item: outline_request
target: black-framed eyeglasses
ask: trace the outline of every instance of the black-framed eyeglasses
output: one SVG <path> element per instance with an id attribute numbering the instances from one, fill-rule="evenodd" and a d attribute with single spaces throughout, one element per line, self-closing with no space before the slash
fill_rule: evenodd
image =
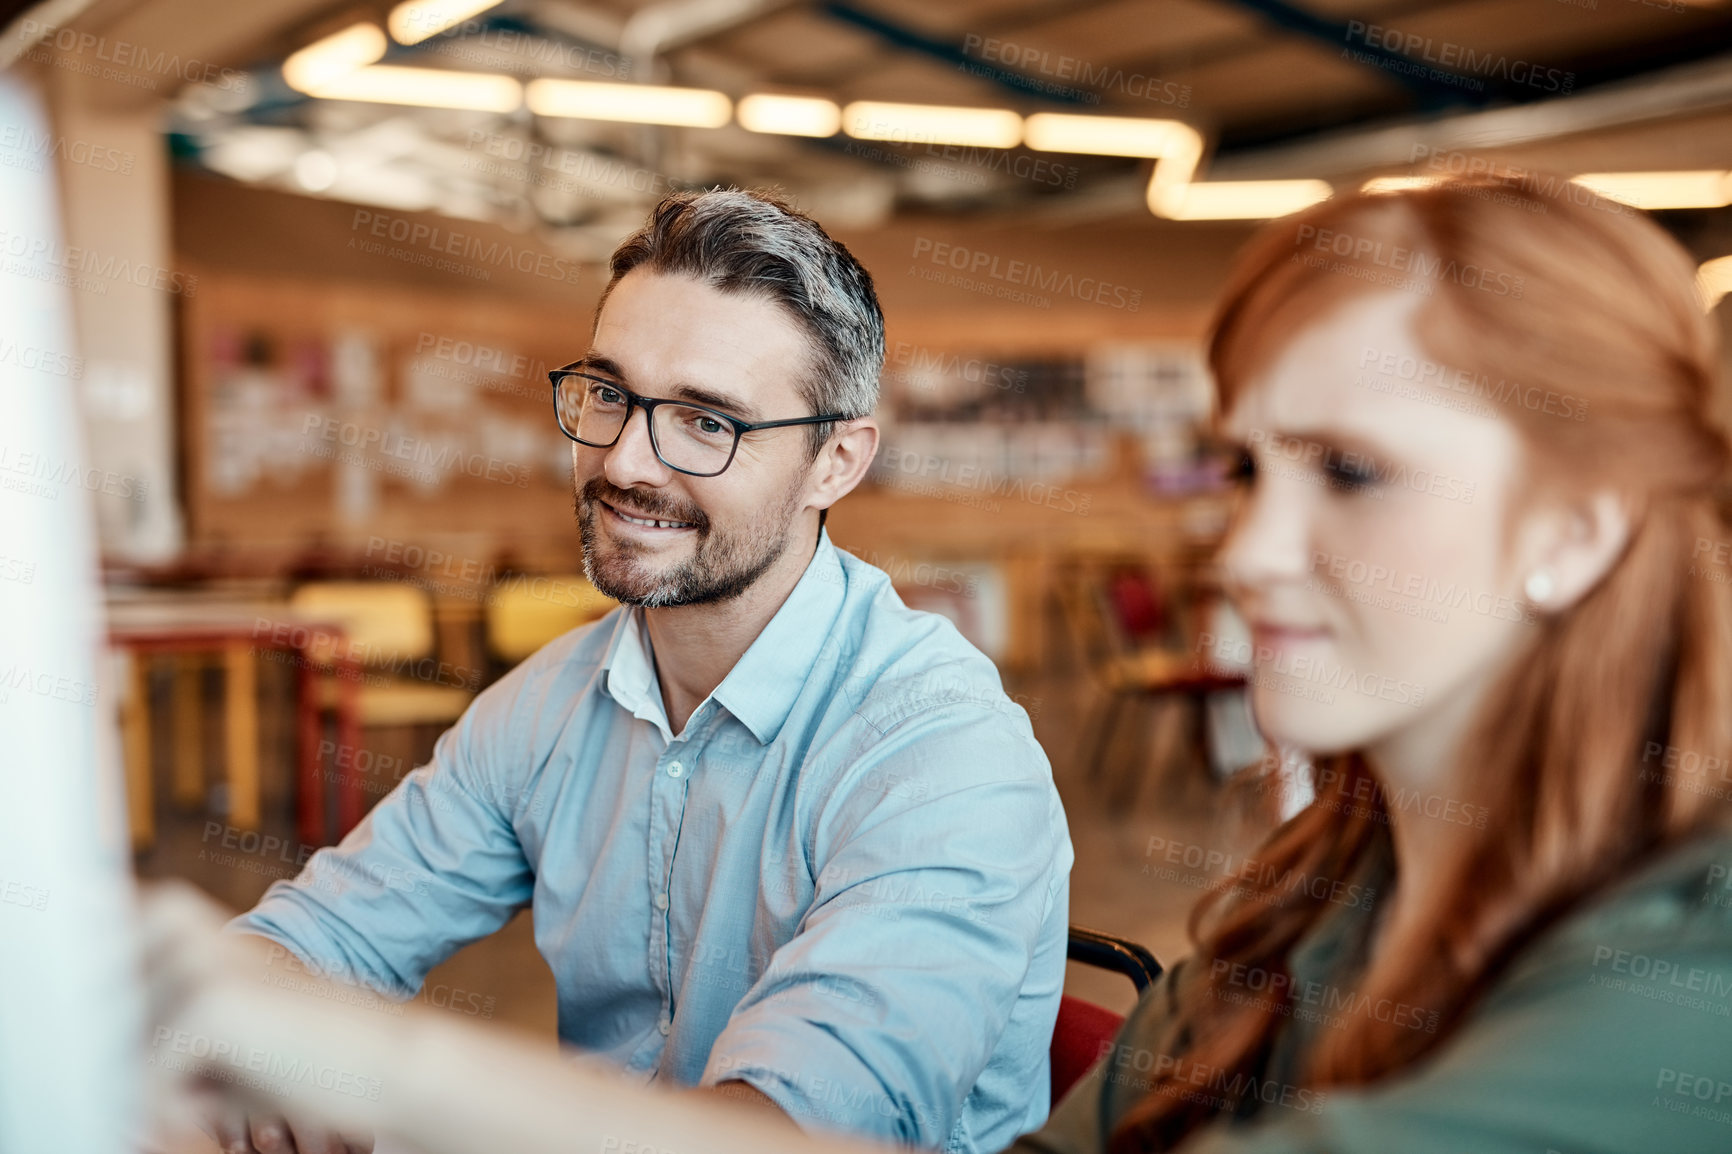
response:
<path id="1" fill-rule="evenodd" d="M 718 476 L 730 466 L 742 435 L 761 430 L 848 420 L 852 418 L 838 414 L 751 423 L 698 403 L 640 396 L 613 380 L 577 368 L 578 362 L 550 372 L 557 421 L 567 438 L 590 447 L 609 448 L 616 444 L 635 407 L 646 411 L 652 447 L 660 461 L 670 469 L 697 477 Z"/>

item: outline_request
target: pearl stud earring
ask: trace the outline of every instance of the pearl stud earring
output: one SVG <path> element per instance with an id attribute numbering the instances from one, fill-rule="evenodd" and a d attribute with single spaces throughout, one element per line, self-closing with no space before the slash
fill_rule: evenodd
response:
<path id="1" fill-rule="evenodd" d="M 1546 569 L 1540 569 L 1529 575 L 1524 583 L 1524 590 L 1528 600 L 1533 603 L 1540 604 L 1548 600 L 1556 590 L 1552 575 Z"/>

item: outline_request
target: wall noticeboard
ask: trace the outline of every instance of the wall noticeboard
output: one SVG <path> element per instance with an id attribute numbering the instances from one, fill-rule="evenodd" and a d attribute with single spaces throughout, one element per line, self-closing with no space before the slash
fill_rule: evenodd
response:
<path id="1" fill-rule="evenodd" d="M 183 309 L 183 436 L 190 543 L 194 550 L 281 556 L 323 549 L 362 553 L 377 539 L 425 542 L 452 535 L 524 558 L 569 559 L 576 547 L 571 515 L 569 444 L 554 421 L 546 372 L 580 354 L 588 333 L 570 310 L 500 299 L 457 297 L 394 287 L 289 280 L 200 271 L 201 292 Z"/>

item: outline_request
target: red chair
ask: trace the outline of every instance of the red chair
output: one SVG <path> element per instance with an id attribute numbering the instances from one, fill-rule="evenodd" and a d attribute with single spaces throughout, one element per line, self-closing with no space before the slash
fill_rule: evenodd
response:
<path id="1" fill-rule="evenodd" d="M 1147 571 L 1139 567 L 1123 566 L 1108 575 L 1105 592 L 1117 623 L 1125 638 L 1134 645 L 1158 644 L 1167 625 L 1167 612 L 1160 591 Z"/>
<path id="2" fill-rule="evenodd" d="M 1051 1100 L 1054 1105 L 1088 1072 L 1117 1034 L 1125 1019 L 1121 1015 L 1079 998 L 1063 994 L 1050 1047 L 1051 1071 Z M 1072 961 L 1121 973 L 1132 981 L 1140 995 L 1162 972 L 1162 967 L 1150 950 L 1130 941 L 1074 925 L 1069 928 L 1067 956 Z"/>
<path id="3" fill-rule="evenodd" d="M 1201 621 L 1208 620 L 1203 595 L 1193 590 L 1192 598 L 1200 602 L 1183 614 L 1175 614 L 1149 570 L 1124 562 L 1105 568 L 1095 563 L 1078 563 L 1054 582 L 1059 601 L 1100 703 L 1093 719 L 1085 723 L 1083 772 L 1091 783 L 1109 777 L 1107 757 L 1114 735 L 1129 706 L 1172 703 L 1184 707 L 1189 718 L 1190 742 L 1210 781 L 1215 754 L 1211 749 L 1206 704 L 1212 694 L 1243 688 L 1247 679 L 1237 671 L 1216 668 L 1200 648 Z M 1124 766 L 1109 785 L 1108 801 L 1116 810 L 1132 807 L 1147 775 L 1141 758 Z"/>

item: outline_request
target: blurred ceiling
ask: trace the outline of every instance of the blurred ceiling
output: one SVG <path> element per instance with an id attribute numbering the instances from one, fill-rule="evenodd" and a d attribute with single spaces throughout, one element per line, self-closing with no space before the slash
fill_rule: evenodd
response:
<path id="1" fill-rule="evenodd" d="M 393 46 L 384 63 L 590 80 L 634 80 L 720 89 L 735 99 L 756 91 L 819 95 L 835 101 L 876 100 L 1184 119 L 1206 135 L 1210 178 L 1321 177 L 1345 188 L 1368 175 L 1409 169 L 1421 148 L 1452 149 L 1565 171 L 1732 167 L 1732 8 L 1664 0 L 1055 0 L 672 0 L 507 0 L 464 25 L 411 47 Z M 783 186 L 806 208 L 842 226 L 868 225 L 896 211 L 981 211 L 1036 220 L 1142 216 L 1149 160 L 760 135 L 738 127 L 688 129 L 311 99 L 288 88 L 278 70 L 286 55 L 361 18 L 384 24 L 390 5 L 278 0 L 98 0 L 76 19 L 79 27 L 250 72 L 245 86 L 189 85 L 175 101 L 171 132 L 181 158 L 236 178 L 312 194 L 533 228 L 584 259 L 600 259 L 655 198 L 674 187 L 728 183 Z"/>

